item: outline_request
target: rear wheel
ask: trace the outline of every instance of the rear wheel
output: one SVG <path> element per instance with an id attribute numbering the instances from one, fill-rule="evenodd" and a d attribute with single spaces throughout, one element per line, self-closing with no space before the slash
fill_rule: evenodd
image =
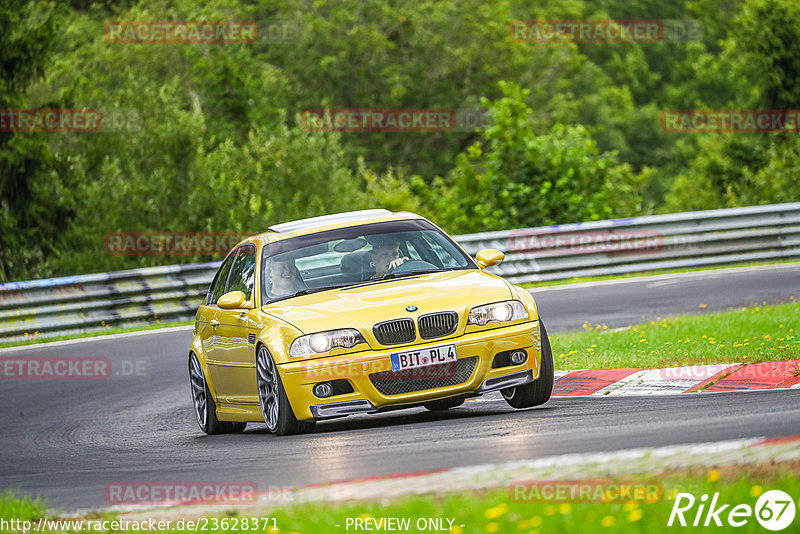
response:
<path id="1" fill-rule="evenodd" d="M 208 435 L 228 433 L 239 433 L 245 430 L 247 422 L 234 422 L 220 421 L 216 415 L 216 405 L 207 384 L 202 367 L 196 355 L 191 353 L 189 363 L 189 371 L 194 410 L 199 425 L 202 431 Z"/>
<path id="2" fill-rule="evenodd" d="M 315 427 L 315 421 L 300 421 L 295 417 L 286 395 L 276 366 L 269 352 L 265 346 L 261 345 L 258 350 L 256 360 L 258 393 L 263 415 L 268 428 L 273 433 L 277 435 L 284 435 L 299 434 L 309 432 Z"/>
<path id="3" fill-rule="evenodd" d="M 541 351 L 541 363 L 539 377 L 531 383 L 525 385 L 501 390 L 501 392 L 508 404 L 515 408 L 527 408 L 543 404 L 548 401 L 552 393 L 554 381 L 554 368 L 551 348 L 548 336 L 543 322 L 540 319 Z"/>
<path id="4" fill-rule="evenodd" d="M 457 407 L 463 405 L 466 399 L 462 398 L 450 398 L 433 401 L 424 404 L 425 408 L 430 411 L 442 411 Z"/>

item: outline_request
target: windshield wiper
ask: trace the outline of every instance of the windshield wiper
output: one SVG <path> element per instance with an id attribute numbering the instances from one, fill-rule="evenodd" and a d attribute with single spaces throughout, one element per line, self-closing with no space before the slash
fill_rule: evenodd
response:
<path id="1" fill-rule="evenodd" d="M 441 272 L 441 269 L 424 269 L 422 270 L 418 270 L 408 271 L 397 273 L 389 273 L 383 276 L 383 280 L 423 274 L 437 272 Z"/>

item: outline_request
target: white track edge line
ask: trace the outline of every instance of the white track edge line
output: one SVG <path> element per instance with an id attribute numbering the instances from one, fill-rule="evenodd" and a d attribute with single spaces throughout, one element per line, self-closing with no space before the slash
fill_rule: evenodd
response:
<path id="1" fill-rule="evenodd" d="M 531 287 L 525 290 L 532 292 L 558 291 L 567 289 L 621 284 L 628 283 L 644 282 L 695 277 L 706 277 L 714 275 L 720 275 L 773 269 L 798 268 L 798 263 L 789 263 L 787 264 L 781 264 L 761 266 L 738 267 L 674 273 L 658 275 L 640 276 L 618 279 L 573 283 L 569 283 L 553 286 L 546 286 L 541 288 Z"/>
<path id="2" fill-rule="evenodd" d="M 74 339 L 30 344 L 4 348 L 0 348 L 0 354 L 25 350 L 30 350 L 45 347 L 62 346 L 89 342 L 110 340 L 133 337 L 152 334 L 177 332 L 194 328 L 194 325 L 179 326 L 162 328 L 157 328 L 131 332 L 91 336 Z"/>

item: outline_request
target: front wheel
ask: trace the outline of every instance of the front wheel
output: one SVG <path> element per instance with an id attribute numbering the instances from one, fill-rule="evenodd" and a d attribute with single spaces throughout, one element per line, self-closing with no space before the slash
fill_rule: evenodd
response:
<path id="1" fill-rule="evenodd" d="M 312 431 L 315 425 L 315 421 L 300 421 L 295 417 L 285 392 L 276 366 L 269 352 L 265 346 L 261 345 L 258 350 L 256 360 L 258 393 L 263 416 L 269 431 L 277 435 L 286 435 L 306 433 Z"/>
<path id="2" fill-rule="evenodd" d="M 548 401 L 552 393 L 554 381 L 554 368 L 551 348 L 548 336 L 543 322 L 540 319 L 541 351 L 541 363 L 539 377 L 531 383 L 511 388 L 500 390 L 503 396 L 510 406 L 517 408 L 527 408 L 543 404 Z"/>
<path id="3" fill-rule="evenodd" d="M 202 431 L 208 435 L 228 433 L 239 433 L 245 430 L 246 422 L 232 422 L 220 421 L 216 415 L 216 405 L 207 384 L 202 367 L 196 355 L 192 353 L 189 360 L 189 371 L 194 410 L 199 425 Z"/>

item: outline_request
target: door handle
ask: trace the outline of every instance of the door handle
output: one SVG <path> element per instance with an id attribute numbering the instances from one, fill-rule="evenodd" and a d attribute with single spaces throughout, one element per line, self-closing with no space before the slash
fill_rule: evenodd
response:
<path id="1" fill-rule="evenodd" d="M 220 325 L 220 323 L 218 320 L 214 319 L 213 318 L 210 322 L 210 324 L 212 327 L 216 327 Z"/>

